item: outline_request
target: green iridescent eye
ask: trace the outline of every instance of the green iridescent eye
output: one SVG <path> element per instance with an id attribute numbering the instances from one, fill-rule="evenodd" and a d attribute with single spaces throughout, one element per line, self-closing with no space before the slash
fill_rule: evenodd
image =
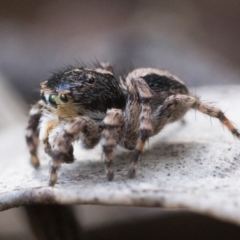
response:
<path id="1" fill-rule="evenodd" d="M 44 95 L 44 93 L 41 93 L 41 98 L 44 102 L 45 104 L 49 104 L 48 103 Z"/>
<path id="2" fill-rule="evenodd" d="M 65 94 L 61 94 L 60 97 L 60 99 L 61 101 L 66 103 L 67 101 L 68 103 L 68 99 L 66 95 Z"/>
<path id="3" fill-rule="evenodd" d="M 57 103 L 54 95 L 50 95 L 49 98 L 49 102 L 52 107 L 57 108 Z"/>

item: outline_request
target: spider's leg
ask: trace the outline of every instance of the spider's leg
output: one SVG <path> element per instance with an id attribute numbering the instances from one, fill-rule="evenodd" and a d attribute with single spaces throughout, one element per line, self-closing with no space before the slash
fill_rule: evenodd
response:
<path id="1" fill-rule="evenodd" d="M 136 173 L 136 169 L 137 163 L 142 152 L 145 144 L 149 137 L 151 136 L 153 131 L 151 117 L 152 111 L 151 104 L 152 94 L 150 89 L 146 82 L 142 79 L 141 78 L 138 78 L 134 79 L 129 79 L 128 78 L 127 83 L 130 93 L 130 100 L 132 97 L 132 103 L 137 102 L 140 107 L 140 112 L 139 119 L 140 123 L 139 130 L 139 134 L 137 142 L 135 149 L 134 156 L 131 162 L 128 174 L 130 178 L 134 178 Z M 133 107 L 132 111 L 134 111 L 134 107 Z M 132 106 L 134 106 L 135 105 L 133 103 Z"/>
<path id="2" fill-rule="evenodd" d="M 236 137 L 240 140 L 240 132 L 237 128 L 236 129 L 232 123 L 225 115 L 221 110 L 208 104 L 202 102 L 198 100 L 197 100 L 195 104 L 191 107 L 203 113 L 215 118 L 219 119 L 220 122 Z"/>
<path id="3" fill-rule="evenodd" d="M 93 120 L 87 117 L 81 117 L 77 117 L 66 126 L 63 132 L 59 135 L 59 130 L 61 126 L 57 127 L 50 133 L 49 137 L 49 141 L 52 149 L 51 154 L 52 160 L 51 173 L 49 185 L 53 187 L 57 180 L 57 172 L 62 162 L 69 163 L 74 161 L 72 142 L 80 138 L 80 134 L 83 142 L 83 146 L 86 148 L 92 148 L 98 143 L 100 138 L 99 127 Z"/>
<path id="4" fill-rule="evenodd" d="M 59 121 L 57 119 L 51 120 L 47 119 L 49 118 L 44 116 L 42 118 L 41 116 L 40 130 L 39 137 L 41 141 L 42 141 L 44 145 L 44 149 L 46 153 L 50 156 L 51 156 L 51 146 L 49 142 L 49 136 L 52 131 L 59 125 Z"/>
<path id="5" fill-rule="evenodd" d="M 26 129 L 26 133 L 25 136 L 26 140 L 31 156 L 31 163 L 36 169 L 40 164 L 37 154 L 37 150 L 39 141 L 39 129 L 38 131 L 39 121 L 40 119 L 42 114 L 41 113 L 42 105 L 40 100 L 39 102 L 32 106 L 32 107 L 29 113 L 29 118 L 28 125 Z"/>
<path id="6" fill-rule="evenodd" d="M 106 168 L 107 173 L 107 177 L 109 181 L 113 180 L 114 176 L 113 163 L 113 150 L 121 138 L 121 135 L 124 124 L 124 117 L 121 109 L 111 109 L 109 111 L 108 109 L 106 116 L 103 121 L 104 123 L 104 129 L 102 132 L 101 139 L 101 143 L 104 155 L 104 160 Z"/>
<path id="7" fill-rule="evenodd" d="M 221 110 L 210 105 L 202 102 L 196 97 L 194 96 L 177 94 L 169 97 L 165 100 L 163 105 L 158 108 L 153 114 L 154 130 L 155 134 L 159 132 L 167 123 L 175 121 L 182 117 L 186 112 L 189 108 L 195 109 L 203 113 L 215 118 L 218 118 L 222 124 L 228 128 L 232 133 L 235 136 L 240 139 L 240 132 L 235 128 L 231 122 L 224 114 Z"/>

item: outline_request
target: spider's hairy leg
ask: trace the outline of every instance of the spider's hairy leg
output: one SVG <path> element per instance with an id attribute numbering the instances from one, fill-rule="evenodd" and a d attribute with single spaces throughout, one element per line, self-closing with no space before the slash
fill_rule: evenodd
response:
<path id="1" fill-rule="evenodd" d="M 104 130 L 102 131 L 101 138 L 101 143 L 104 155 L 104 160 L 106 168 L 107 173 L 107 177 L 109 181 L 113 180 L 114 176 L 113 163 L 113 150 L 114 148 L 118 143 L 121 138 L 121 133 L 123 129 L 124 123 L 124 117 L 121 109 L 112 109 L 108 110 L 106 116 L 103 121 L 104 123 Z"/>
<path id="2" fill-rule="evenodd" d="M 193 108 L 203 113 L 215 118 L 219 119 L 219 120 L 232 134 L 240 140 L 240 131 L 234 127 L 234 126 L 231 122 L 225 115 L 221 110 L 208 104 L 202 102 L 198 100 L 197 100 L 195 104 L 194 103 Z"/>
<path id="3" fill-rule="evenodd" d="M 87 117 L 81 117 L 77 117 L 66 126 L 62 134 L 60 135 L 53 133 L 58 131 L 58 128 L 54 129 L 52 134 L 56 136 L 49 136 L 52 149 L 51 153 L 52 159 L 51 173 L 49 184 L 50 186 L 54 186 L 57 180 L 57 172 L 62 162 L 69 163 L 74 162 L 73 149 L 72 142 L 81 138 L 83 142 L 83 147 L 88 148 L 92 148 L 98 143 L 100 138 L 99 127 L 93 120 Z"/>
<path id="4" fill-rule="evenodd" d="M 37 150 L 39 141 L 39 129 L 38 131 L 39 121 L 40 119 L 42 114 L 41 112 L 42 106 L 42 102 L 41 100 L 34 105 L 33 105 L 29 113 L 29 118 L 28 125 L 26 129 L 26 133 L 25 136 L 26 140 L 31 156 L 31 163 L 36 169 L 40 164 L 37 154 Z"/>
<path id="5" fill-rule="evenodd" d="M 40 120 L 42 121 L 41 122 L 44 127 L 40 128 L 40 139 L 43 143 L 44 145 L 44 149 L 46 153 L 50 156 L 51 156 L 51 146 L 49 142 L 49 135 L 53 129 L 54 129 L 58 126 L 59 122 L 59 121 L 55 119 L 56 120 L 47 120 L 46 123 L 44 118 Z"/>
<path id="6" fill-rule="evenodd" d="M 185 114 L 195 103 L 197 99 L 193 97 L 188 95 L 176 94 L 177 95 L 172 95 L 166 98 L 161 106 L 160 106 L 153 112 L 152 116 L 154 128 L 154 134 L 156 134 L 163 129 L 166 124 L 172 122 L 179 120 L 182 120 Z"/>
<path id="7" fill-rule="evenodd" d="M 225 126 L 231 131 L 233 135 L 240 139 L 240 134 L 239 132 L 233 125 L 220 109 L 214 107 L 200 101 L 197 97 L 194 96 L 177 94 L 169 97 L 164 101 L 163 105 L 158 108 L 153 114 L 154 128 L 154 133 L 157 134 L 167 123 L 175 121 L 181 118 L 190 108 L 195 109 L 212 117 L 217 118 L 219 119 L 221 123 Z"/>
<path id="8" fill-rule="evenodd" d="M 133 101 L 137 101 L 141 107 L 141 112 L 139 118 L 140 123 L 139 132 L 139 136 L 137 142 L 133 159 L 131 161 L 128 175 L 129 175 L 130 178 L 134 178 L 136 173 L 136 171 L 137 163 L 142 152 L 144 148 L 146 142 L 152 134 L 153 131 L 151 117 L 152 110 L 151 105 L 152 94 L 147 84 L 144 80 L 140 78 L 135 78 L 137 79 L 131 79 L 127 81 L 127 84 L 129 88 L 130 94 L 133 99 Z"/>

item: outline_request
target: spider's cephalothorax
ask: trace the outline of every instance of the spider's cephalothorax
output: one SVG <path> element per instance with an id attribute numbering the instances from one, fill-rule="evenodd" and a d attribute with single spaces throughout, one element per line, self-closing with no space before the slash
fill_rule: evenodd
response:
<path id="1" fill-rule="evenodd" d="M 41 93 L 42 99 L 50 111 L 62 118 L 72 118 L 79 115 L 83 116 L 87 116 L 94 119 L 103 119 L 106 113 L 107 109 L 115 108 L 124 109 L 125 105 L 125 98 L 119 83 L 115 78 L 111 72 L 102 69 L 76 68 L 70 67 L 69 69 L 53 75 L 50 79 L 42 83 L 41 84 Z"/>
<path id="2" fill-rule="evenodd" d="M 30 118 L 26 133 L 26 139 L 31 155 L 31 162 L 35 167 L 39 166 L 39 160 L 37 156 L 37 148 L 39 140 L 44 143 L 45 151 L 52 157 L 51 173 L 49 185 L 53 186 L 57 180 L 57 172 L 62 162 L 70 163 L 74 160 L 72 143 L 77 140 L 81 140 L 83 147 L 89 149 L 94 147 L 100 142 L 103 150 L 108 179 L 112 180 L 114 175 L 113 170 L 113 151 L 117 143 L 123 147 L 134 151 L 129 170 L 129 177 L 134 177 L 136 172 L 136 166 L 145 144 L 148 139 L 162 130 L 166 124 L 182 119 L 182 118 L 189 109 L 194 109 L 213 117 L 218 118 L 222 124 L 228 128 L 234 136 L 240 139 L 240 133 L 226 117 L 222 111 L 212 106 L 202 102 L 194 95 L 190 93 L 188 89 L 180 79 L 166 71 L 150 68 L 143 68 L 137 69 L 128 74 L 126 78 L 122 81 L 115 78 L 111 66 L 107 64 L 101 64 L 98 68 L 72 67 L 53 75 L 50 79 L 41 83 L 41 96 L 42 100 L 35 104 L 30 111 Z"/>

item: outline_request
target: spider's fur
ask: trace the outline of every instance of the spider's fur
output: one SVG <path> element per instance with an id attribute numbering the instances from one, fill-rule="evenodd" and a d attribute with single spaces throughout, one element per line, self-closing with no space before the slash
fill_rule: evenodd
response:
<path id="1" fill-rule="evenodd" d="M 113 167 L 113 150 L 117 144 L 134 151 L 129 170 L 129 177 L 134 177 L 136 172 L 136 166 L 145 144 L 148 139 L 162 130 L 166 124 L 182 119 L 182 118 L 189 109 L 194 109 L 213 117 L 218 118 L 222 124 L 228 128 L 234 136 L 240 139 L 240 133 L 226 117 L 222 111 L 212 106 L 202 102 L 197 97 L 190 93 L 188 89 L 180 79 L 166 71 L 150 68 L 143 68 L 137 69 L 128 74 L 126 78 L 122 80 L 118 80 L 114 77 L 112 67 L 108 64 L 103 64 L 95 68 L 79 67 L 71 67 L 66 70 L 55 74 L 48 80 L 41 84 L 41 93 L 42 99 L 37 104 L 33 105 L 30 111 L 30 116 L 29 123 L 27 128 L 26 137 L 31 156 L 31 162 L 35 167 L 39 166 L 39 160 L 37 156 L 38 139 L 45 144 L 45 151 L 52 157 L 51 173 L 49 185 L 52 186 L 57 182 L 57 171 L 62 162 L 69 163 L 73 162 L 74 160 L 72 143 L 77 140 L 81 140 L 84 147 L 88 149 L 93 148 L 100 142 L 103 150 L 108 179 L 112 180 L 114 176 Z"/>

